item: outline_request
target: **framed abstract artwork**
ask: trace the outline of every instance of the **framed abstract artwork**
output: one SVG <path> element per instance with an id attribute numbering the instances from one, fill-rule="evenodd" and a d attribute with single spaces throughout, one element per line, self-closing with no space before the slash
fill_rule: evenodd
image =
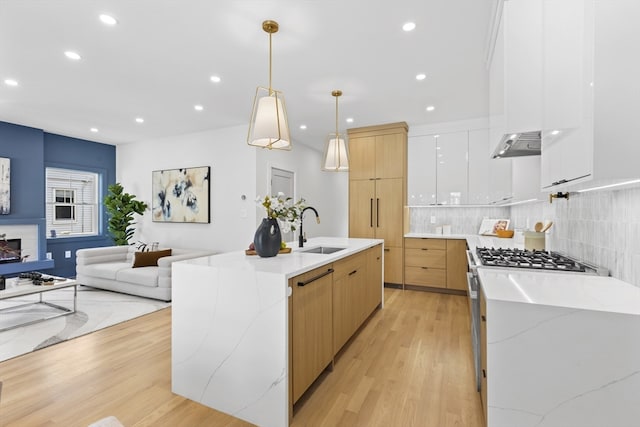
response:
<path id="1" fill-rule="evenodd" d="M 152 171 L 152 217 L 154 222 L 201 223 L 210 223 L 210 166 Z"/>
<path id="2" fill-rule="evenodd" d="M 10 159 L 0 157 L 0 214 L 6 215 L 10 213 Z"/>

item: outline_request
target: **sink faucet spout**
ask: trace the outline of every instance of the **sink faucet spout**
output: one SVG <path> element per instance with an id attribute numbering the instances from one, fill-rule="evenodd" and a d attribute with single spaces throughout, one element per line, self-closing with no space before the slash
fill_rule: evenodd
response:
<path id="1" fill-rule="evenodd" d="M 318 213 L 316 209 L 310 206 L 308 206 L 303 209 L 300 215 L 300 222 L 299 243 L 299 247 L 303 247 L 304 246 L 304 242 L 306 242 L 306 238 L 304 237 L 303 228 L 303 219 L 305 211 L 310 210 L 312 210 L 315 214 L 317 223 L 319 224 L 320 222 L 320 218 Z"/>

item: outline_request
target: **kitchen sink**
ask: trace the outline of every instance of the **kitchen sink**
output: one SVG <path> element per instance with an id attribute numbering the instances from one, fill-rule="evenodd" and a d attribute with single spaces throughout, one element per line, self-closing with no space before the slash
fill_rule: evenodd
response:
<path id="1" fill-rule="evenodd" d="M 303 250 L 300 250 L 300 252 L 308 253 L 325 254 L 329 254 L 337 252 L 346 249 L 346 248 L 333 247 L 329 247 L 319 246 L 320 247 L 315 247 Z"/>

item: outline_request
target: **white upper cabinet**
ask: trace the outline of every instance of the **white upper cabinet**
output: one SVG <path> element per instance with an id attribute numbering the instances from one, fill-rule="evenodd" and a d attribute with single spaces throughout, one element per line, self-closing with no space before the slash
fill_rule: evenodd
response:
<path id="1" fill-rule="evenodd" d="M 460 131 L 452 131 L 429 135 L 410 136 L 408 144 L 408 164 L 407 203 L 412 206 L 443 205 L 488 205 L 510 201 L 512 192 L 511 171 L 511 159 L 492 159 L 490 155 L 489 130 L 485 128 Z"/>
<path id="2" fill-rule="evenodd" d="M 610 0 L 598 2 L 591 0 L 543 0 L 543 135 L 541 177 L 542 188 L 552 191 L 602 186 L 640 178 L 640 168 L 637 160 L 640 156 L 640 145 L 637 140 L 640 129 L 640 108 L 637 101 L 640 96 L 640 57 L 637 53 L 637 45 L 640 40 L 640 2 L 628 0 Z"/>
<path id="3" fill-rule="evenodd" d="M 512 197 L 512 159 L 492 159 L 491 156 L 493 149 L 489 139 L 489 131 L 486 129 L 469 130 L 469 166 L 468 180 L 469 184 L 468 203 L 482 205 L 505 203 L 511 201 Z"/>
<path id="4" fill-rule="evenodd" d="M 436 136 L 437 176 L 437 203 L 443 205 L 453 205 L 468 204 L 468 131 L 461 132 L 447 133 Z"/>
<path id="5" fill-rule="evenodd" d="M 504 92 L 505 114 L 505 133 L 515 133 L 541 130 L 542 124 L 542 68 L 541 64 L 542 50 L 542 0 L 511 0 L 504 3 L 503 17 L 504 25 Z"/>
<path id="6" fill-rule="evenodd" d="M 489 68 L 490 78 L 490 145 L 494 150 L 504 135 L 523 132 L 540 131 L 542 127 L 542 67 L 541 63 L 542 53 L 542 0 L 510 0 L 503 3 L 501 19 L 494 23 L 496 36 Z"/>
<path id="7" fill-rule="evenodd" d="M 433 135 L 409 136 L 408 143 L 407 196 L 407 204 L 416 206 L 433 205 L 437 204 L 436 195 L 436 171 L 437 167 L 436 156 L 436 139 Z"/>

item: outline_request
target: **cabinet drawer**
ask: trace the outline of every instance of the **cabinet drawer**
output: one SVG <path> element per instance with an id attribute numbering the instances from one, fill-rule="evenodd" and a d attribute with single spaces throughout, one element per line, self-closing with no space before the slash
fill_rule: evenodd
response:
<path id="1" fill-rule="evenodd" d="M 361 252 L 337 261 L 333 265 L 334 271 L 333 275 L 334 279 L 336 281 L 354 271 L 363 270 L 366 263 L 366 252 Z"/>
<path id="2" fill-rule="evenodd" d="M 426 267 L 439 268 L 446 269 L 446 250 L 430 249 L 405 249 L 405 266 Z"/>
<path id="3" fill-rule="evenodd" d="M 421 267 L 407 266 L 405 269 L 405 283 L 411 285 L 419 285 L 435 287 L 446 288 L 446 270 L 435 268 L 425 268 Z"/>
<path id="4" fill-rule="evenodd" d="M 417 238 L 405 238 L 405 250 L 410 248 L 415 249 L 435 249 L 446 250 L 446 239 Z"/>

